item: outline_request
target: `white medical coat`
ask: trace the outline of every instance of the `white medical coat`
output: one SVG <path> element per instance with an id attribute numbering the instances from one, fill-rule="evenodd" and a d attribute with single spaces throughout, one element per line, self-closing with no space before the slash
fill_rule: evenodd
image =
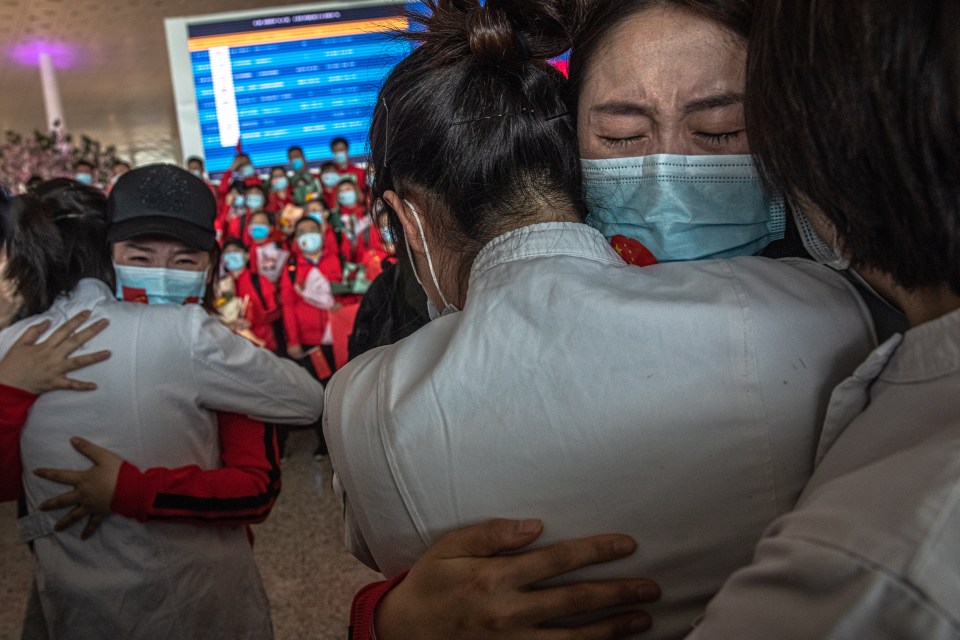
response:
<path id="1" fill-rule="evenodd" d="M 357 556 L 390 576 L 409 568 L 430 544 L 450 529 L 494 517 L 542 518 L 546 525 L 541 544 L 590 534 L 621 532 L 634 536 L 640 548 L 629 560 L 571 574 L 566 580 L 649 575 L 662 585 L 664 599 L 649 608 L 657 624 L 644 638 L 669 638 L 684 635 L 725 579 L 748 561 L 766 525 L 793 506 L 812 470 L 815 448 L 830 392 L 876 345 L 870 318 L 851 285 L 838 273 L 809 261 L 754 258 L 637 267 L 627 266 L 596 230 L 582 224 L 550 223 L 524 227 L 491 241 L 475 259 L 464 310 L 435 320 L 402 342 L 366 353 L 342 369 L 328 385 L 324 423 L 331 458 L 345 495 L 348 545 Z"/>
<path id="2" fill-rule="evenodd" d="M 0 333 L 0 357 L 28 327 L 49 318 L 54 329 L 81 310 L 91 309 L 93 319 L 110 318 L 110 326 L 77 353 L 111 349 L 111 359 L 84 369 L 77 377 L 97 383 L 96 392 L 53 391 L 41 396 L 31 410 L 20 441 L 25 495 L 30 515 L 21 522 L 24 538 L 33 540 L 37 564 L 37 584 L 45 621 L 52 638 L 65 639 L 129 638 L 167 640 L 193 640 L 199 638 L 272 638 L 269 608 L 244 527 L 201 526 L 167 521 L 140 522 L 115 515 L 106 519 L 91 539 L 80 541 L 81 524 L 55 534 L 52 526 L 67 510 L 42 514 L 36 510 L 41 501 L 68 491 L 68 487 L 36 477 L 31 470 L 41 467 L 87 469 L 91 463 L 69 445 L 71 436 L 85 437 L 141 468 L 195 465 L 208 470 L 221 467 L 216 411 L 236 412 L 271 422 L 310 423 L 322 412 L 322 387 L 302 369 L 232 333 L 199 306 L 154 306 L 119 302 L 105 283 L 83 279 L 69 297 L 60 297 L 47 312 L 21 322 Z"/>
<path id="3" fill-rule="evenodd" d="M 753 564 L 735 574 L 712 602 L 691 639 L 868 640 L 904 639 L 955 640 L 960 637 L 960 311 L 956 311 L 887 340 L 834 392 L 818 453 L 818 465 L 796 509 L 773 523 L 758 546 Z"/>

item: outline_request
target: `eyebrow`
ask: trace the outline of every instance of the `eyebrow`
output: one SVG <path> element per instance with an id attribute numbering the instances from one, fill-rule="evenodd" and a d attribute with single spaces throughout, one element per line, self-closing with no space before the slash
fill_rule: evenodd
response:
<path id="1" fill-rule="evenodd" d="M 148 246 L 136 244 L 137 243 L 129 242 L 128 248 L 148 253 L 155 253 L 154 249 Z M 175 255 L 193 255 L 206 253 L 201 250 L 189 248 L 184 248 L 175 252 Z"/>
<path id="2" fill-rule="evenodd" d="M 706 97 L 689 103 L 684 106 L 683 111 L 684 115 L 689 115 L 695 112 L 725 108 L 729 106 L 738 105 L 743 103 L 743 93 L 727 92 Z"/>
<path id="3" fill-rule="evenodd" d="M 653 119 L 654 114 L 654 110 L 646 106 L 633 102 L 612 100 L 591 107 L 590 111 L 597 114 L 615 116 L 643 116 Z"/>

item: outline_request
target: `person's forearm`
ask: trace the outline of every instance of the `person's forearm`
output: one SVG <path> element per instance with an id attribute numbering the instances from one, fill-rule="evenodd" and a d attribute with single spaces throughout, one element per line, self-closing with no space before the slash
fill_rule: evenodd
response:
<path id="1" fill-rule="evenodd" d="M 0 502 L 16 500 L 22 496 L 22 467 L 20 455 L 20 436 L 30 409 L 38 397 L 37 395 L 18 388 L 0 384 Z"/>
<path id="2" fill-rule="evenodd" d="M 228 526 L 259 523 L 266 519 L 281 489 L 280 473 L 275 428 L 237 414 L 218 414 L 223 467 L 207 471 L 194 465 L 175 469 L 157 468 L 142 471 L 125 462 L 121 469 L 111 507 L 114 512 L 137 520 L 162 519 Z"/>

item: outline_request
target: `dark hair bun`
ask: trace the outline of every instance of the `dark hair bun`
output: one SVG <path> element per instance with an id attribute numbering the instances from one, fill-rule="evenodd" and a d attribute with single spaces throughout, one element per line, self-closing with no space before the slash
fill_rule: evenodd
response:
<path id="1" fill-rule="evenodd" d="M 431 50 L 433 60 L 438 64 L 449 64 L 471 55 L 481 66 L 509 69 L 534 61 L 541 61 L 560 55 L 570 48 L 572 43 L 571 29 L 567 25 L 574 23 L 573 0 L 487 0 L 482 6 L 479 0 L 426 0 L 429 15 L 411 14 L 410 19 L 424 26 L 426 31 L 412 31 L 406 36 L 421 42 Z"/>

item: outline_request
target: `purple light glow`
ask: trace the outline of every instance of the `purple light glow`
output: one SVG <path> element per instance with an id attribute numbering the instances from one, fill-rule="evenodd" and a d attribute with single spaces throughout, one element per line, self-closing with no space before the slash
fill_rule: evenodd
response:
<path id="1" fill-rule="evenodd" d="M 16 62 L 28 66 L 39 66 L 39 55 L 45 53 L 50 55 L 55 68 L 63 69 L 73 67 L 76 61 L 77 55 L 76 49 L 63 43 L 40 41 L 31 41 L 14 46 L 10 55 Z"/>

